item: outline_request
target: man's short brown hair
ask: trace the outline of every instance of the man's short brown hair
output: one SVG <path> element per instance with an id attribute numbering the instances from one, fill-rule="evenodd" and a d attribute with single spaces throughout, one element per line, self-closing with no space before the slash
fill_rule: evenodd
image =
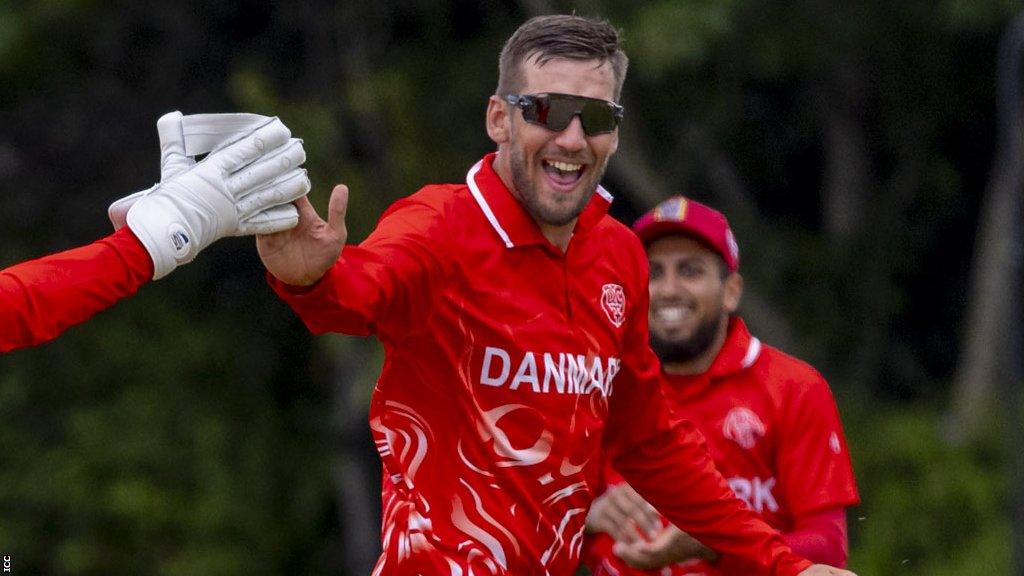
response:
<path id="1" fill-rule="evenodd" d="M 540 66 L 555 58 L 564 58 L 574 60 L 599 60 L 603 62 L 611 62 L 616 84 L 614 98 L 619 100 L 628 64 L 628 58 L 621 49 L 618 31 L 607 22 L 573 15 L 546 15 L 532 18 L 520 26 L 504 45 L 499 60 L 499 78 L 497 94 L 501 96 L 518 92 L 523 83 L 522 64 L 533 57 Z"/>

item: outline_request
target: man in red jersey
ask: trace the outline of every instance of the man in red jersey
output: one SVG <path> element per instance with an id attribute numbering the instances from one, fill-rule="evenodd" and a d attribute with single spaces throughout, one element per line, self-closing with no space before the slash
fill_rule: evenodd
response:
<path id="1" fill-rule="evenodd" d="M 431 185 L 389 207 L 370 236 L 358 246 L 344 246 L 347 189 L 335 189 L 326 223 L 306 203 L 299 203 L 300 223 L 293 231 L 256 238 L 272 286 L 313 331 L 377 336 L 386 350 L 385 364 L 371 401 L 370 423 L 384 466 L 382 552 L 374 575 L 569 575 L 580 562 L 584 520 L 599 482 L 602 451 L 614 448 L 619 471 L 669 518 L 719 551 L 724 561 L 749 574 L 850 574 L 841 570 L 815 565 L 792 553 L 779 536 L 734 498 L 689 424 L 671 425 L 659 397 L 657 360 L 647 345 L 647 262 L 637 237 L 606 214 L 612 197 L 598 185 L 606 164 L 618 145 L 619 97 L 627 63 L 614 28 L 605 23 L 574 16 L 546 16 L 529 20 L 510 38 L 500 56 L 498 92 L 487 101 L 486 130 L 498 148 L 470 168 L 463 184 Z"/>
<path id="2" fill-rule="evenodd" d="M 308 193 L 309 182 L 300 166 L 306 158 L 301 142 L 290 138 L 290 132 L 278 119 L 246 114 L 226 114 L 183 116 L 176 112 L 165 115 L 157 122 L 161 145 L 161 183 L 114 203 L 109 212 L 117 232 L 91 244 L 0 270 L 0 353 L 43 343 L 135 292 L 142 284 L 169 274 L 177 266 L 192 261 L 201 250 L 223 236 L 277 232 L 297 225 L 297 210 L 290 202 Z M 208 153 L 198 165 L 192 157 Z"/>
<path id="3" fill-rule="evenodd" d="M 738 497 L 782 534 L 784 541 L 797 553 L 813 561 L 844 567 L 847 556 L 845 509 L 859 501 L 838 412 L 827 383 L 812 367 L 753 338 L 736 312 L 743 289 L 737 245 L 724 215 L 702 204 L 679 196 L 665 201 L 637 221 L 633 228 L 647 249 L 650 267 L 650 341 L 662 364 L 662 389 L 675 416 L 692 421 L 706 438 L 713 461 Z M 588 531 L 600 533 L 588 539 L 587 562 L 595 575 L 642 575 L 709 576 L 730 573 L 715 566 L 715 553 L 685 532 L 659 518 L 647 503 L 612 469 L 608 469 L 609 489 L 596 499 L 587 521 Z"/>

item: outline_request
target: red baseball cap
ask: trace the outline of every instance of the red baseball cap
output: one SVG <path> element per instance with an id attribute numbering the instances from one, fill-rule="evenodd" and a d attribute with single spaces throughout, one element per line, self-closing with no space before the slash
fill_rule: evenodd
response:
<path id="1" fill-rule="evenodd" d="M 645 247 L 658 238 L 667 235 L 684 235 L 693 237 L 702 242 L 719 254 L 724 260 L 730 272 L 737 272 L 739 264 L 739 249 L 726 217 L 720 212 L 708 206 L 681 196 L 674 196 L 658 204 L 655 208 L 638 219 L 633 225 L 634 232 L 638 235 Z"/>

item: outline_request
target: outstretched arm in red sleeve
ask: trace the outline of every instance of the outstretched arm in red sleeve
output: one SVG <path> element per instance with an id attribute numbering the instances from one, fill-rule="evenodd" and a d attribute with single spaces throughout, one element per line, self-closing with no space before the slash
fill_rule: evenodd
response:
<path id="1" fill-rule="evenodd" d="M 299 204 L 299 225 L 292 230 L 274 235 L 257 237 L 261 257 L 268 270 L 268 281 L 277 294 L 291 306 L 313 333 L 339 332 L 354 335 L 376 334 L 385 342 L 393 341 L 409 330 L 409 318 L 419 317 L 423 325 L 423 313 L 428 315 L 448 273 L 443 256 L 449 243 L 443 216 L 434 208 L 412 197 L 398 201 L 383 214 L 374 232 L 359 245 L 343 245 L 348 236 L 344 221 L 348 198 L 347 187 L 337 186 L 330 199 L 328 221 L 321 220 L 307 200 Z"/>
<path id="2" fill-rule="evenodd" d="M 129 228 L 125 227 L 107 237 L 88 245 L 12 266 L 0 272 L 0 351 L 4 352 L 49 341 L 70 327 L 85 321 L 122 298 L 132 295 L 153 276 L 153 265 L 148 253 Z"/>

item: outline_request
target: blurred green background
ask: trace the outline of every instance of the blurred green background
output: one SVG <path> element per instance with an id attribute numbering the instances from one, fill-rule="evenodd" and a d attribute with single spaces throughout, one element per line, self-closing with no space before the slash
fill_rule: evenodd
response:
<path id="1" fill-rule="evenodd" d="M 628 119 L 604 184 L 618 197 L 612 213 L 627 223 L 670 193 L 685 193 L 726 211 L 738 236 L 748 290 L 742 311 L 757 336 L 813 363 L 831 382 L 849 436 L 863 504 L 850 512 L 851 567 L 863 575 L 1022 574 L 1013 564 L 1012 510 L 1019 511 L 1020 393 L 1009 364 L 1023 353 L 1005 331 L 1022 293 L 986 294 L 978 278 L 1013 287 L 1013 268 L 982 266 L 993 257 L 984 229 L 1013 239 L 993 205 L 996 171 L 1020 164 L 993 161 L 997 151 L 996 47 L 1022 3 L 1005 0 L 822 1 L 674 0 L 641 2 L 520 0 L 339 2 L 0 0 L 0 266 L 90 242 L 108 233 L 106 205 L 159 179 L 155 121 L 163 112 L 247 111 L 280 116 L 305 142 L 314 204 L 323 209 L 333 182 L 350 185 L 349 238 L 362 240 L 386 205 L 429 182 L 460 182 L 471 164 L 492 148 L 483 128 L 485 102 L 497 83 L 497 54 L 508 35 L 528 16 L 555 11 L 604 16 L 622 29 L 631 63 L 623 97 Z M 379 469 L 365 421 L 365 408 L 381 357 L 374 341 L 336 336 L 313 338 L 267 287 L 250 238 L 219 242 L 188 266 L 49 344 L 0 356 L 0 554 L 13 556 L 14 574 L 95 575 L 366 574 L 377 553 Z M 1003 197 L 1021 193 L 1018 180 Z"/>

